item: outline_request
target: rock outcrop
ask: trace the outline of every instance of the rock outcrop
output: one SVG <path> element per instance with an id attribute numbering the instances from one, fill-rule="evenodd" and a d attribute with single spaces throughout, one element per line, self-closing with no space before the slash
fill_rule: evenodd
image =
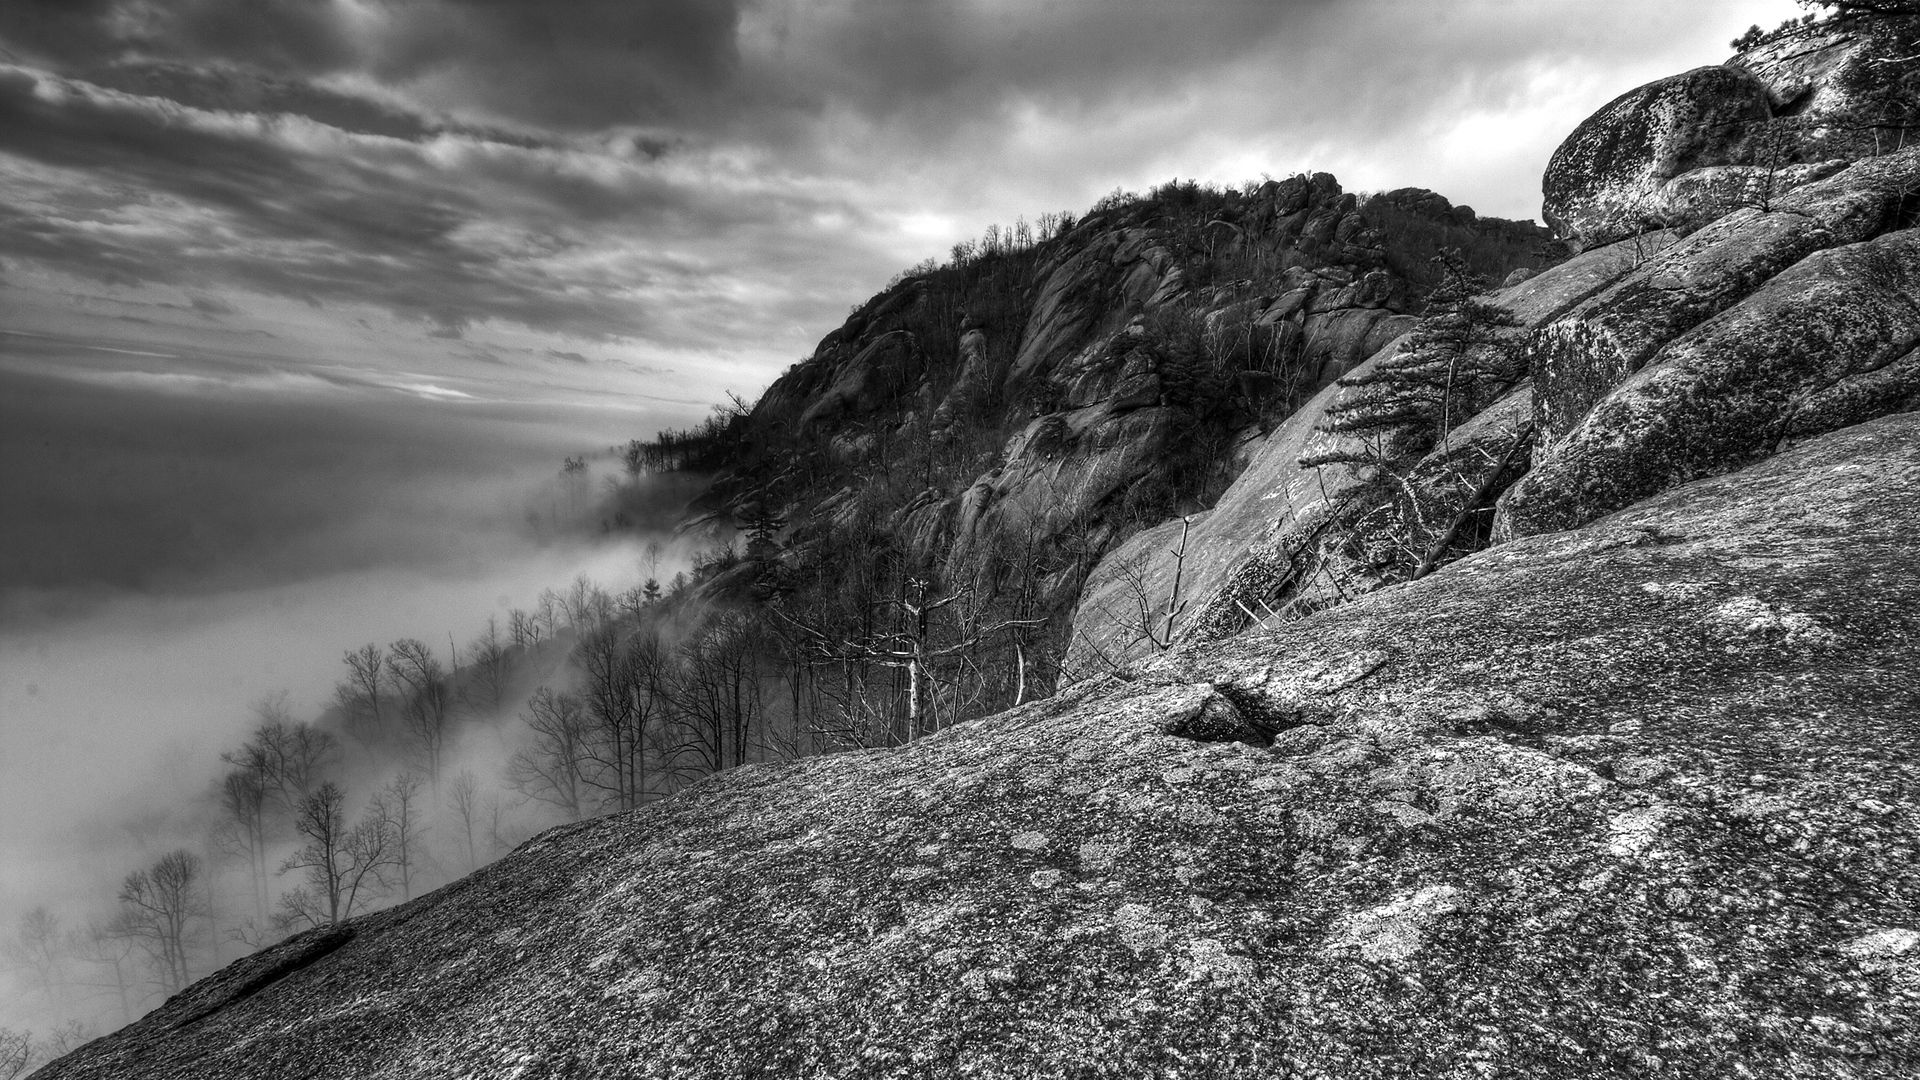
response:
<path id="1" fill-rule="evenodd" d="M 1891 22 L 1842 20 L 1786 29 L 1727 63 L 1661 80 L 1621 96 L 1583 123 L 1554 155 L 1543 180 L 1545 219 L 1555 230 L 1585 247 L 1608 243 L 1656 228 L 1695 229 L 1742 207 L 1764 208 L 1797 187 L 1829 177 L 1851 161 L 1903 148 L 1907 132 L 1920 117 L 1920 77 L 1897 59 L 1911 52 L 1912 32 Z"/>
<path id="2" fill-rule="evenodd" d="M 1371 445 L 1402 429 L 1376 427 L 1343 436 L 1343 417 L 1377 393 L 1382 368 L 1409 363 L 1418 333 L 1387 347 L 1299 410 L 1251 453 L 1253 464 L 1192 529 L 1185 559 L 1168 554 L 1165 526 L 1116 551 L 1091 573 L 1076 617 L 1067 670 L 1083 674 L 1119 667 L 1160 647 L 1138 626 L 1138 598 L 1163 606 L 1179 571 L 1187 637 L 1216 637 L 1351 599 L 1414 574 L 1428 545 L 1453 535 L 1441 556 L 1521 535 L 1571 528 L 1687 481 L 1738 469 L 1813 435 L 1917 405 L 1912 254 L 1920 201 L 1920 149 L 1897 149 L 1885 126 L 1915 119 L 1920 86 L 1908 86 L 1901 65 L 1880 63 L 1905 36 L 1880 24 L 1849 21 L 1794 28 L 1724 65 L 1657 82 L 1623 96 L 1581 125 L 1556 154 L 1546 176 L 1546 217 L 1587 250 L 1573 260 L 1489 296 L 1514 317 L 1500 341 L 1522 382 L 1481 415 L 1458 386 L 1440 391 L 1461 406 L 1430 454 L 1384 465 Z M 1757 169 L 1769 178 L 1753 198 L 1695 197 Z M 1490 477 L 1508 448 L 1524 437 L 1529 451 Z M 1785 157 L 1753 164 L 1760 150 Z M 1531 417 L 1515 410 L 1524 389 Z"/>
<path id="3" fill-rule="evenodd" d="M 1440 248 L 1470 248 L 1481 272 L 1495 279 L 1546 265 L 1549 236 L 1535 225 L 1485 219 L 1426 190 L 1402 189 L 1361 199 L 1321 172 L 1227 193 L 1174 183 L 1145 199 L 1113 200 L 1056 236 L 906 278 L 861 308 L 767 391 L 747 418 L 737 466 L 719 477 L 699 508 L 709 519 L 740 521 L 750 505 L 785 522 L 778 578 L 833 595 L 850 546 L 873 550 L 946 589 L 968 589 L 989 617 L 1052 620 L 1032 649 L 1038 687 L 1050 687 L 1085 577 L 1099 557 L 1146 525 L 1211 502 L 1251 457 L 1250 449 L 1295 407 L 1414 327 L 1434 272 L 1430 258 Z"/>
<path id="4" fill-rule="evenodd" d="M 461 883 L 328 936 L 293 940 L 197 985 L 143 1020 L 47 1068 L 43 1080 L 401 1077 L 1092 1076 L 1910 1076 L 1920 1060 L 1920 734 L 1909 672 L 1920 663 L 1920 579 L 1910 573 L 1920 502 L 1920 418 L 1905 414 L 1822 437 L 1735 475 L 1697 482 L 1577 530 L 1522 539 L 1308 619 L 1208 649 L 1170 653 L 1127 680 L 1091 680 L 1051 700 L 945 731 L 905 748 L 737 769 L 642 811 L 554 830 Z"/>
<path id="5" fill-rule="evenodd" d="M 1012 566 L 1031 600 L 1073 612 L 1072 683 L 1056 695 L 901 746 L 734 769 L 635 812 L 552 830 L 474 876 L 401 907 L 281 944 L 195 985 L 143 1020 L 46 1068 L 47 1080 L 363 1077 L 1469 1077 L 1912 1077 L 1920 1072 L 1920 583 L 1913 552 L 1920 511 L 1920 151 L 1886 141 L 1917 114 L 1899 51 L 1913 27 L 1847 19 L 1777 33 L 1736 59 L 1629 93 L 1581 126 L 1548 170 L 1547 215 L 1581 251 L 1555 266 L 1536 259 L 1482 297 L 1444 281 L 1424 310 L 1388 235 L 1527 237 L 1420 191 L 1356 200 L 1323 174 L 1269 185 L 1219 203 L 1112 206 L 1020 259 L 970 264 L 957 291 L 912 278 L 865 306 L 762 398 L 708 507 L 791 519 L 781 560 L 878 561 L 983 581 Z M 1199 433 L 1210 436 L 1219 498 L 1168 499 Z M 764 583 L 769 566 L 742 566 L 716 580 Z M 1271 347 L 1290 358 L 1282 368 L 1241 362 Z"/>

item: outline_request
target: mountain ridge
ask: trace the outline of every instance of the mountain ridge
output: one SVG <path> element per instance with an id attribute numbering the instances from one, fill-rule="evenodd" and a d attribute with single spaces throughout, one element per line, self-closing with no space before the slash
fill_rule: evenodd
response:
<path id="1" fill-rule="evenodd" d="M 748 532 L 750 550 L 701 584 L 709 599 L 790 597 L 783 617 L 807 631 L 845 578 L 806 575 L 809 557 L 887 571 L 905 603 L 929 605 L 938 588 L 906 583 L 994 519 L 1077 537 L 1072 559 L 1026 557 L 1029 611 L 1068 625 L 1083 663 L 1056 694 L 978 719 L 941 723 L 940 686 L 928 693 L 932 733 L 901 746 L 736 767 L 632 812 L 547 831 L 505 859 L 435 893 L 240 961 L 135 1024 L 45 1068 L 41 1077 L 553 1076 L 1907 1076 L 1920 1066 L 1920 698 L 1903 673 L 1920 661 L 1912 537 L 1920 523 L 1920 314 L 1912 305 L 1920 150 L 1882 141 L 1920 118 L 1920 99 L 1897 64 L 1920 36 L 1910 22 L 1839 19 L 1763 39 L 1714 73 L 1689 72 L 1625 94 L 1584 123 L 1547 171 L 1548 215 L 1576 255 L 1483 295 L 1455 268 L 1389 341 L 1370 342 L 1398 286 L 1299 266 L 1313 286 L 1174 305 L 1180 292 L 1213 288 L 1126 224 L 1048 266 L 1048 284 L 1084 251 L 1102 251 L 1054 289 L 992 286 L 987 259 L 977 308 L 937 310 L 911 278 L 873 299 L 728 431 L 733 455 L 704 503 Z M 1172 388 L 1233 386 L 1219 431 L 1251 430 L 1242 454 L 1147 513 L 1105 517 L 1179 445 L 1158 423 Z M 1276 311 L 1321 321 L 1326 355 L 1288 367 L 1300 392 L 1254 400 L 1205 334 Z M 1360 201 L 1308 176 L 1241 196 L 1315 244 L 1344 245 L 1363 232 Z M 1201 251 L 1220 207 L 1193 190 L 1187 235 Z M 1019 429 L 966 442 L 981 411 Z M 834 529 L 854 527 L 867 545 L 833 550 Z M 813 448 L 789 462 L 769 431 Z M 1010 663 L 979 696 L 1007 698 Z M 913 335 L 915 311 L 954 333 Z"/>

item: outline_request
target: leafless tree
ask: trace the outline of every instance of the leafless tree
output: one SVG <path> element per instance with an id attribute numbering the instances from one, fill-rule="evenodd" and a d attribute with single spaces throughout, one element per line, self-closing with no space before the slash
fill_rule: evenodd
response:
<path id="1" fill-rule="evenodd" d="M 526 797 L 558 807 L 570 821 L 584 817 L 596 785 L 591 777 L 595 768 L 594 730 L 578 697 L 541 687 L 533 694 L 522 717 L 532 733 L 531 741 L 514 754 L 507 766 L 508 781 Z"/>
<path id="2" fill-rule="evenodd" d="M 349 917 L 383 893 L 387 885 L 386 873 L 394 862 L 394 839 L 386 822 L 375 813 L 350 826 L 345 815 L 345 791 L 329 781 L 315 790 L 300 806 L 294 820 L 295 830 L 305 843 L 281 865 L 281 872 L 305 871 L 307 885 L 283 897 L 283 920 L 289 925 L 305 924 L 314 926 L 336 924 Z"/>
<path id="3" fill-rule="evenodd" d="M 386 685 L 385 653 L 377 644 L 370 643 L 342 655 L 350 676 L 341 686 L 339 696 L 355 731 L 378 732 L 382 729 L 381 698 Z"/>
<path id="4" fill-rule="evenodd" d="M 190 955 L 206 912 L 204 893 L 199 888 L 204 865 L 199 857 L 181 848 L 162 856 L 152 867 L 131 873 L 124 881 L 119 896 L 125 920 L 123 928 L 144 946 L 159 983 L 169 993 L 178 992 L 191 982 Z"/>
<path id="5" fill-rule="evenodd" d="M 485 629 L 469 645 L 469 667 L 475 702 L 489 710 L 498 709 L 505 697 L 512 668 L 512 652 L 508 639 L 502 636 L 496 617 L 489 616 Z"/>
<path id="6" fill-rule="evenodd" d="M 264 778 L 251 768 L 230 769 L 223 779 L 218 794 L 222 820 L 217 836 L 218 842 L 233 854 L 245 860 L 247 864 L 256 921 L 265 921 L 267 899 L 268 787 Z"/>
<path id="7" fill-rule="evenodd" d="M 589 627 L 581 635 L 573 656 L 582 672 L 581 706 L 593 729 L 587 747 L 595 768 L 582 772 L 588 783 L 601 789 L 614 809 L 630 809 L 642 802 L 647 786 L 645 751 L 647 735 L 663 708 L 667 694 L 669 655 L 666 647 L 652 627 L 629 630 L 609 621 Z"/>
<path id="8" fill-rule="evenodd" d="M 112 996 L 117 1005 L 122 1024 L 131 1023 L 135 1017 L 139 951 L 137 935 L 133 933 L 126 915 L 122 914 L 106 924 L 91 923 L 84 929 L 70 935 L 68 950 L 83 966 L 83 974 L 76 980 L 78 984 Z"/>
<path id="9" fill-rule="evenodd" d="M 24 1076 L 41 1061 L 41 1057 L 30 1031 L 0 1027 L 0 1080 L 15 1080 Z"/>
<path id="10" fill-rule="evenodd" d="M 510 640 L 515 648 L 525 650 L 532 648 L 540 642 L 540 633 L 537 618 L 523 609 L 516 608 L 509 611 L 508 631 Z"/>
<path id="11" fill-rule="evenodd" d="M 3 953 L 10 965 L 28 972 L 32 981 L 43 994 L 50 998 L 54 995 L 63 951 L 63 939 L 58 916 L 44 905 L 34 907 L 21 916 L 13 935 L 5 941 Z"/>
<path id="12" fill-rule="evenodd" d="M 370 808 L 370 816 L 384 827 L 389 841 L 392 867 L 398 879 L 403 900 L 411 900 L 415 870 L 422 854 L 422 829 L 419 801 L 422 778 L 410 771 L 405 771 L 395 777 L 374 795 Z"/>
<path id="13" fill-rule="evenodd" d="M 224 762 L 255 777 L 278 807 L 290 813 L 307 796 L 337 762 L 339 745 L 332 734 L 307 722 L 293 722 L 284 693 L 256 702 L 255 709 L 259 724 L 238 749 L 221 754 Z"/>
<path id="14" fill-rule="evenodd" d="M 478 797 L 478 779 L 472 771 L 463 769 L 454 777 L 449 786 L 447 805 L 454 813 L 462 828 L 468 857 L 468 871 L 472 872 L 478 865 L 475 832 L 480 812 Z"/>
<path id="15" fill-rule="evenodd" d="M 390 644 L 387 662 L 388 673 L 401 689 L 402 713 L 431 786 L 437 788 L 442 760 L 452 721 L 450 680 L 444 667 L 426 644 L 418 639 L 404 638 Z"/>

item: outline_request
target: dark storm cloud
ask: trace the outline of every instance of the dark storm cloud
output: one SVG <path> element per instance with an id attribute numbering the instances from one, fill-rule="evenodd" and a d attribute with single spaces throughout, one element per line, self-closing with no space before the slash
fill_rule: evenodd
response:
<path id="1" fill-rule="evenodd" d="M 178 0 L 159 4 L 138 0 L 23 0 L 0 13 L 0 35 L 72 70 L 135 55 L 164 57 L 187 63 L 228 63 L 310 77 L 362 71 L 388 83 L 428 83 L 459 99 L 536 123 L 589 128 L 612 123 L 644 123 L 682 115 L 723 86 L 738 60 L 734 42 L 740 7 L 731 0 L 412 0 L 398 3 L 344 4 L 306 0 Z"/>
<path id="2" fill-rule="evenodd" d="M 618 262 L 573 258 L 603 240 L 605 229 L 707 239 L 814 213 L 820 200 L 794 191 L 735 202 L 729 193 L 666 175 L 644 149 L 629 158 L 564 146 L 532 147 L 446 134 L 421 141 L 360 135 L 296 118 L 189 109 L 165 99 L 107 91 L 88 83 L 12 68 L 0 70 L 0 127 L 8 131 L 7 152 L 61 172 L 17 179 L 0 214 L 0 247 L 58 269 L 118 285 L 150 281 L 250 289 L 309 301 L 371 303 L 427 322 L 450 335 L 483 318 L 595 337 L 662 334 L 633 292 L 696 285 L 705 268 L 679 254 L 637 252 Z M 221 228 L 215 243 L 203 227 L 210 216 Z"/>
<path id="3" fill-rule="evenodd" d="M 504 0 L 18 0 L 0 7 L 0 39 L 35 68 L 0 69 L 0 248 L 21 259 L 105 282 L 275 293 L 321 308 L 367 303 L 418 321 L 448 341 L 496 322 L 585 339 L 629 338 L 677 350 L 799 350 L 894 269 L 1016 214 L 1083 207 L 1102 191 L 1198 174 L 1224 183 L 1309 168 L 1364 166 L 1363 186 L 1428 185 L 1492 214 L 1531 215 L 1536 170 L 1583 102 L 1524 140 L 1499 118 L 1528 114 L 1584 72 L 1721 21 L 1736 29 L 1758 0 L 1587 5 L 1389 0 L 1119 0 L 579 0 L 563 3 Z M 1501 137 L 1481 148 L 1453 129 L 1475 117 Z"/>

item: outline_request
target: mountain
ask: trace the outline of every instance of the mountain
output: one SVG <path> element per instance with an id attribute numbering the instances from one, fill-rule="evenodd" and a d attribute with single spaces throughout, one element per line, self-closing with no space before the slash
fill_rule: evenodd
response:
<path id="1" fill-rule="evenodd" d="M 1173 181 L 1143 196 L 1113 194 L 1083 216 L 1048 215 L 957 248 L 952 263 L 917 268 L 862 306 L 697 453 L 695 463 L 718 471 L 694 524 L 721 536 L 748 533 L 752 556 L 705 590 L 723 602 L 777 594 L 784 611 L 809 613 L 799 632 L 821 641 L 870 640 L 873 608 L 903 599 L 921 606 L 962 600 L 968 626 L 1002 625 L 1012 631 L 977 642 L 957 623 L 930 627 L 939 648 L 964 647 L 980 677 L 947 679 L 920 709 L 949 719 L 977 717 L 1054 689 L 1084 581 L 1101 559 L 1142 529 L 1212 504 L 1295 407 L 1416 327 L 1436 284 L 1453 278 L 1498 281 L 1528 273 L 1565 253 L 1538 225 L 1481 218 L 1433 193 L 1413 188 L 1360 197 L 1323 172 L 1226 190 Z"/>
<path id="2" fill-rule="evenodd" d="M 1903 145 L 1920 99 L 1904 73 L 1917 36 L 1907 21 L 1837 19 L 1765 36 L 1731 61 L 1634 89 L 1580 125 L 1546 170 L 1545 215 L 1574 254 L 1548 266 L 1525 227 L 1482 221 L 1422 192 L 1354 199 L 1320 176 L 1225 193 L 1182 187 L 1108 205 L 1045 236 L 908 275 L 691 453 L 722 469 L 701 511 L 750 534 L 748 556 L 706 575 L 711 600 L 766 603 L 801 633 L 824 630 L 838 589 L 890 587 L 916 605 L 980 603 L 980 620 L 1047 619 L 1053 638 L 1019 641 L 1019 669 L 1059 641 L 1058 693 L 902 745 L 734 768 L 634 812 L 550 830 L 486 869 L 412 903 L 286 941 L 203 980 L 142 1020 L 47 1067 L 41 1077 L 1910 1076 L 1920 1069 L 1920 649 L 1920 303 L 1920 148 Z M 1396 229 L 1465 251 L 1434 269 L 1381 239 Z"/>

